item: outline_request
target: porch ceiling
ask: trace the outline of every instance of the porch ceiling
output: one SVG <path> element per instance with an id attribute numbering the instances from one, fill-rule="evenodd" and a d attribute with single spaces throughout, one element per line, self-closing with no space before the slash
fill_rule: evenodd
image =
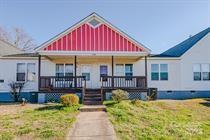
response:
<path id="1" fill-rule="evenodd" d="M 111 62 L 112 58 L 111 56 L 77 56 L 77 62 L 106 62 L 104 61 L 108 62 Z M 73 62 L 74 60 L 74 56 L 58 56 L 60 55 L 56 56 L 55 55 L 51 56 L 44 56 L 48 59 L 53 62 Z M 145 57 L 133 56 L 114 56 L 114 61 L 116 62 L 121 61 L 125 62 L 132 61 L 134 62 L 144 58 Z"/>

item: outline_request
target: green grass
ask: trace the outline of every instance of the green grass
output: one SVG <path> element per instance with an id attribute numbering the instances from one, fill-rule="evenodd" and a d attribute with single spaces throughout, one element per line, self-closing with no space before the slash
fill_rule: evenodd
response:
<path id="1" fill-rule="evenodd" d="M 187 139 L 185 140 L 194 139 L 199 139 L 201 140 L 206 139 L 210 139 L 210 105 L 209 100 L 197 99 L 192 100 L 180 101 L 153 101 L 147 102 L 136 100 L 138 101 L 124 101 L 120 103 L 114 103 L 113 101 L 109 101 L 105 102 L 107 109 L 108 114 L 111 121 L 114 126 L 118 138 L 123 140 L 144 139 L 162 139 L 160 140 L 167 139 Z"/>
<path id="2" fill-rule="evenodd" d="M 0 115 L 0 140 L 7 140 L 19 138 L 20 139 L 37 139 L 35 140 L 44 139 L 62 139 L 66 136 L 69 129 L 74 121 L 75 121 L 75 117 L 78 111 L 78 107 L 64 107 L 59 104 L 55 104 L 57 105 L 49 105 L 41 108 L 35 109 L 26 110 L 16 114 L 6 115 Z"/>

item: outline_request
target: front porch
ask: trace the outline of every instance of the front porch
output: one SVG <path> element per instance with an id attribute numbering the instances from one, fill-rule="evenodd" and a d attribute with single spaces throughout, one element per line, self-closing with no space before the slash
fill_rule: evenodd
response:
<path id="1" fill-rule="evenodd" d="M 38 73 L 39 81 L 39 92 L 44 93 L 78 93 L 78 92 L 82 94 L 83 102 L 89 94 L 99 94 L 95 96 L 99 96 L 100 93 L 100 101 L 103 102 L 103 97 L 106 92 L 110 92 L 115 89 L 120 89 L 128 91 L 137 92 L 147 92 L 147 56 L 138 57 L 136 56 L 54 56 L 46 55 L 42 56 L 40 55 L 38 60 L 39 62 L 39 75 Z M 140 70 L 136 69 L 136 65 L 139 65 L 139 63 L 142 63 L 144 67 L 140 67 Z M 48 68 L 51 67 L 50 72 L 46 72 L 48 71 L 44 70 Z M 50 65 L 47 63 L 52 63 Z M 60 69 L 60 65 L 61 67 L 61 72 Z M 64 64 L 64 66 L 61 65 Z"/>

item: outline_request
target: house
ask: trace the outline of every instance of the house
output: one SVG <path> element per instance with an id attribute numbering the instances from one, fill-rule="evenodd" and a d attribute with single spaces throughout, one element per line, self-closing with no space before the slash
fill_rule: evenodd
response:
<path id="1" fill-rule="evenodd" d="M 0 78 L 3 82 L 0 83 L 0 101 L 11 101 L 8 84 L 11 81 L 24 82 L 25 85 L 21 96 L 33 102 L 38 95 L 38 101 L 47 101 L 58 100 L 61 95 L 68 93 L 75 93 L 83 100 L 84 104 L 102 104 L 104 94 L 108 98 L 112 89 L 123 89 L 129 92 L 129 98 L 140 98 L 147 93 L 148 87 L 154 87 L 158 88 L 158 98 L 170 98 L 175 99 L 197 97 L 210 97 L 210 80 L 202 80 L 210 78 L 205 76 L 210 64 L 209 28 L 161 54 L 152 56 L 149 49 L 95 13 L 93 13 L 79 22 L 42 44 L 35 49 L 35 53 L 22 53 L 6 55 L 0 58 L 0 66 L 4 66 L 0 70 Z M 199 67 L 205 67 L 205 71 L 198 72 Z M 196 53 L 200 51 L 203 55 Z M 199 74 L 201 81 L 198 80 Z"/>
<path id="2" fill-rule="evenodd" d="M 148 70 L 149 68 L 148 77 L 148 85 L 151 87 L 157 87 L 159 92 L 158 93 L 158 99 L 181 99 L 203 97 L 210 97 L 210 27 L 195 35 L 190 37 L 177 45 L 164 52 L 160 54 L 149 57 L 148 62 Z"/>
<path id="3" fill-rule="evenodd" d="M 4 55 L 14 54 L 23 53 L 20 49 L 14 46 L 10 43 L 0 39 L 0 51 L 1 49 L 0 53 L 0 57 Z"/>

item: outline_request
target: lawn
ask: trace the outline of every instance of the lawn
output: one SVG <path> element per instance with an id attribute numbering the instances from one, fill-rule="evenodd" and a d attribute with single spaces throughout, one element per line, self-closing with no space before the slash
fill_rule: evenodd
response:
<path id="1" fill-rule="evenodd" d="M 144 139 L 187 139 L 185 140 L 194 139 L 210 139 L 210 100 L 200 99 L 194 99 L 190 100 L 186 100 L 178 101 L 173 100 L 153 101 L 146 102 L 137 100 L 138 101 L 123 101 L 120 103 L 115 103 L 112 101 L 108 101 L 104 103 L 107 105 L 107 110 L 109 117 L 111 121 L 114 126 L 118 138 L 123 140 Z"/>
<path id="2" fill-rule="evenodd" d="M 28 107 L 28 105 L 24 106 L 18 105 L 0 105 L 0 109 L 3 108 L 7 108 L 7 110 L 13 110 L 12 112 L 6 113 L 0 113 L 0 140 L 19 139 L 37 139 L 35 140 L 44 139 L 65 139 L 66 134 L 67 136 L 68 131 L 72 124 L 75 120 L 76 115 L 78 112 L 78 107 L 63 107 L 62 105 L 58 104 L 51 104 L 49 105 L 36 105 L 39 106 L 35 108 L 33 107 Z"/>

